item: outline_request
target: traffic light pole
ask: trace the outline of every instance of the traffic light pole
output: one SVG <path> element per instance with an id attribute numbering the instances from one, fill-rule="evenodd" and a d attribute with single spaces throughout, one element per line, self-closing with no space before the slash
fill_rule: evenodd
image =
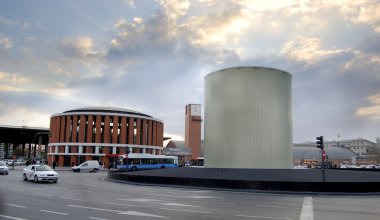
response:
<path id="1" fill-rule="evenodd" d="M 324 164 L 325 156 L 326 155 L 324 149 L 323 136 L 318 136 L 320 137 L 316 137 L 317 141 L 317 148 L 320 148 L 321 150 L 321 154 L 322 164 L 321 168 L 322 174 L 322 181 L 325 182 L 325 162 Z"/>
<path id="2" fill-rule="evenodd" d="M 324 184 L 325 182 L 325 170 L 324 155 L 324 150 L 322 150 L 322 156 L 321 154 L 322 158 L 322 180 Z"/>

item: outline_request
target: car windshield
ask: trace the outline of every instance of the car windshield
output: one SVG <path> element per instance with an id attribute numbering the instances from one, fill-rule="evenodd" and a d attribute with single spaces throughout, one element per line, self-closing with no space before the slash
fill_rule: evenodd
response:
<path id="1" fill-rule="evenodd" d="M 0 162 L 0 166 L 6 166 L 5 162 Z"/>
<path id="2" fill-rule="evenodd" d="M 45 165 L 40 165 L 42 166 L 37 166 L 36 169 L 36 171 L 52 171 L 52 170 L 49 166 Z"/>

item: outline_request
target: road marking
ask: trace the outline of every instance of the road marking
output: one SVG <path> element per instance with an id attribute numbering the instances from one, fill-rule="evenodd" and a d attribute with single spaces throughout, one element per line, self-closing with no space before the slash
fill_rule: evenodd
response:
<path id="1" fill-rule="evenodd" d="M 13 204 L 6 204 L 9 206 L 21 208 L 25 208 L 27 207 L 19 205 Z"/>
<path id="2" fill-rule="evenodd" d="M 19 218 L 5 215 L 1 215 L 0 213 L 0 217 L 6 218 L 7 219 L 20 220 L 26 220 L 28 219 Z"/>
<path id="3" fill-rule="evenodd" d="M 23 190 L 15 189 L 10 188 L 9 190 L 13 191 L 24 192 Z"/>
<path id="4" fill-rule="evenodd" d="M 171 206 L 175 206 L 190 207 L 201 207 L 199 206 L 187 204 L 175 203 L 163 203 L 160 205 Z"/>
<path id="5" fill-rule="evenodd" d="M 312 197 L 304 197 L 304 199 L 301 213 L 300 220 L 313 220 L 313 202 Z"/>
<path id="6" fill-rule="evenodd" d="M 120 213 L 124 211 L 118 210 L 105 209 L 101 208 L 90 207 L 84 206 L 73 205 L 69 205 L 67 206 L 73 207 L 87 209 L 96 210 L 103 211 L 116 212 Z"/>
<path id="7" fill-rule="evenodd" d="M 99 218 L 93 217 L 89 217 L 89 219 L 100 220 L 109 220 L 107 219 Z"/>
<path id="8" fill-rule="evenodd" d="M 271 219 L 286 220 L 292 220 L 294 219 L 288 218 L 280 218 L 276 217 L 262 216 L 258 216 L 242 215 L 235 215 L 239 217 L 254 218 L 267 219 Z"/>
<path id="9" fill-rule="evenodd" d="M 271 208 L 286 209 L 302 209 L 300 208 L 293 208 L 287 207 L 277 206 L 263 205 L 255 205 L 256 207 Z"/>
<path id="10" fill-rule="evenodd" d="M 66 197 L 60 197 L 58 198 L 64 199 L 78 201 L 87 202 L 90 200 L 83 200 L 74 198 Z"/>
<path id="11" fill-rule="evenodd" d="M 127 211 L 127 212 L 119 210 L 115 210 L 99 208 L 83 206 L 72 205 L 68 205 L 68 206 L 73 207 L 87 209 L 103 211 L 115 212 L 119 214 L 129 215 L 140 216 L 151 217 L 164 218 L 168 218 L 164 216 L 154 215 L 146 213 L 131 211 Z"/>
<path id="12" fill-rule="evenodd" d="M 43 196 L 51 197 L 51 195 L 47 194 L 33 193 L 31 194 Z"/>
<path id="13" fill-rule="evenodd" d="M 68 215 L 68 213 L 64 213 L 52 211 L 46 210 L 40 210 L 41 212 L 45 212 L 50 213 L 62 215 Z"/>
<path id="14" fill-rule="evenodd" d="M 162 210 L 177 211 L 184 212 L 199 213 L 208 214 L 212 214 L 212 212 L 201 211 L 193 210 L 187 210 L 177 209 L 161 208 Z"/>
<path id="15" fill-rule="evenodd" d="M 135 199 L 118 199 L 116 200 L 121 200 L 135 202 L 162 202 L 163 200 L 152 199 L 146 198 L 137 198 Z"/>
<path id="16" fill-rule="evenodd" d="M 149 194 L 146 193 L 146 195 L 151 195 L 158 196 L 168 197 L 183 198 L 201 199 L 200 198 L 202 199 L 207 198 L 207 199 L 210 198 L 215 198 L 219 199 L 222 197 L 206 196 L 196 196 L 190 195 L 192 196 L 180 195 L 176 195 L 160 194 L 153 194 L 149 193 Z"/>
<path id="17" fill-rule="evenodd" d="M 132 207 L 136 207 L 141 208 L 141 206 L 131 205 L 127 204 L 113 203 L 106 202 L 102 202 L 103 204 L 116 205 L 123 206 Z"/>
<path id="18" fill-rule="evenodd" d="M 228 205 L 235 206 L 238 204 L 228 203 L 222 203 L 214 202 L 200 201 L 192 201 L 190 202 L 197 203 L 202 203 L 209 204 L 224 205 Z"/>
<path id="19" fill-rule="evenodd" d="M 117 213 L 119 214 L 128 215 L 137 216 L 148 217 L 163 218 L 168 218 L 168 217 L 156 215 L 139 212 L 133 211 L 129 211 L 125 212 Z"/>

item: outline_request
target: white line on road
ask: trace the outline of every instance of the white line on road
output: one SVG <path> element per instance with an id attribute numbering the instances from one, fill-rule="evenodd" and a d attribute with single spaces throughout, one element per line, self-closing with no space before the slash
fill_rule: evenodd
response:
<path id="1" fill-rule="evenodd" d="M 141 206 L 134 205 L 124 204 L 116 203 L 102 202 L 103 204 L 116 205 L 121 206 L 132 207 L 136 207 L 141 208 Z"/>
<path id="2" fill-rule="evenodd" d="M 13 204 L 6 204 L 9 206 L 21 208 L 25 208 L 27 207 L 19 205 Z"/>
<path id="3" fill-rule="evenodd" d="M 276 217 L 262 216 L 258 216 L 242 215 L 235 215 L 239 217 L 254 218 L 267 219 L 271 219 L 286 220 L 293 220 L 290 218 L 280 218 Z"/>
<path id="4" fill-rule="evenodd" d="M 161 208 L 162 210 L 177 211 L 184 212 L 199 213 L 208 214 L 212 214 L 212 212 L 201 211 L 193 210 L 187 210 L 177 209 Z"/>
<path id="5" fill-rule="evenodd" d="M 119 214 L 130 215 L 135 216 L 148 217 L 163 218 L 168 218 L 168 217 L 156 215 L 139 212 L 133 211 L 129 211 L 125 212 L 117 213 Z"/>
<path id="6" fill-rule="evenodd" d="M 185 198 L 200 199 L 204 199 L 215 198 L 219 199 L 222 197 L 206 196 L 202 196 L 186 195 L 177 195 L 163 194 L 159 194 L 145 193 L 146 195 L 155 196 L 171 197 L 180 198 Z"/>
<path id="7" fill-rule="evenodd" d="M 64 213 L 52 211 L 46 210 L 40 210 L 41 212 L 45 212 L 50 213 L 62 215 L 68 215 L 68 213 Z"/>
<path id="8" fill-rule="evenodd" d="M 47 194 L 35 193 L 33 193 L 31 194 L 43 196 L 51 197 L 51 195 Z"/>
<path id="9" fill-rule="evenodd" d="M 6 218 L 7 219 L 20 220 L 26 220 L 28 219 L 19 218 L 5 215 L 1 215 L 0 213 L 0 217 Z"/>
<path id="10" fill-rule="evenodd" d="M 312 197 L 304 197 L 304 199 L 301 213 L 300 220 L 313 220 L 313 202 Z"/>
<path id="11" fill-rule="evenodd" d="M 67 206 L 73 207 L 87 209 L 96 210 L 103 211 L 116 212 L 120 213 L 124 211 L 118 210 L 105 209 L 101 208 L 90 207 L 84 206 L 73 205 L 69 205 Z"/>
<path id="12" fill-rule="evenodd" d="M 68 205 L 68 206 L 73 207 L 87 209 L 103 211 L 115 212 L 119 214 L 130 215 L 137 216 L 154 217 L 163 218 L 167 218 L 167 217 L 156 215 L 145 213 L 133 211 L 127 211 L 115 210 L 99 208 L 83 206 L 72 205 Z"/>
<path id="13" fill-rule="evenodd" d="M 263 205 L 255 205 L 256 207 L 271 208 L 286 209 L 302 209 L 300 208 L 293 208 L 287 207 L 277 206 Z"/>
<path id="14" fill-rule="evenodd" d="M 211 204 L 220 205 L 226 205 L 235 206 L 238 204 L 228 203 L 224 203 L 214 202 L 200 201 L 192 201 L 190 202 L 197 203 Z"/>
<path id="15" fill-rule="evenodd" d="M 9 190 L 13 191 L 24 192 L 23 190 L 16 189 L 10 188 Z"/>
<path id="16" fill-rule="evenodd" d="M 85 200 L 73 198 L 67 197 L 60 197 L 58 198 L 64 199 L 78 201 L 87 202 L 90 200 Z"/>
<path id="17" fill-rule="evenodd" d="M 93 217 L 89 217 L 89 219 L 98 220 L 109 220 L 107 219 L 99 218 Z"/>

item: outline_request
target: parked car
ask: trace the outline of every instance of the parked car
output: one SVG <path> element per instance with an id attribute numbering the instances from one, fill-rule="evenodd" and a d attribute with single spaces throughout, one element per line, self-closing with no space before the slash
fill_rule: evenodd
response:
<path id="1" fill-rule="evenodd" d="M 376 164 L 375 167 L 375 169 L 380 169 L 380 164 Z"/>
<path id="2" fill-rule="evenodd" d="M 20 166 L 21 165 L 25 165 L 26 161 L 23 159 L 17 159 L 14 163 L 16 164 L 14 165 Z"/>
<path id="3" fill-rule="evenodd" d="M 369 164 L 371 165 L 367 165 L 366 168 L 367 169 L 375 169 L 375 165 L 373 164 Z"/>
<path id="4" fill-rule="evenodd" d="M 9 169 L 5 162 L 4 161 L 0 161 L 0 174 L 3 174 L 8 175 Z"/>
<path id="5" fill-rule="evenodd" d="M 73 172 L 97 172 L 101 167 L 98 161 L 96 160 L 89 160 L 77 166 L 73 166 L 72 168 Z"/>
<path id="6" fill-rule="evenodd" d="M 294 169 L 308 169 L 308 167 L 304 164 L 300 165 L 298 165 L 293 168 Z"/>
<path id="7" fill-rule="evenodd" d="M 30 165 L 23 169 L 23 177 L 24 181 L 32 180 L 37 183 L 41 181 L 52 182 L 56 183 L 58 179 L 59 175 L 53 169 L 47 165 L 43 165 L 33 164 L 34 165 Z"/>

